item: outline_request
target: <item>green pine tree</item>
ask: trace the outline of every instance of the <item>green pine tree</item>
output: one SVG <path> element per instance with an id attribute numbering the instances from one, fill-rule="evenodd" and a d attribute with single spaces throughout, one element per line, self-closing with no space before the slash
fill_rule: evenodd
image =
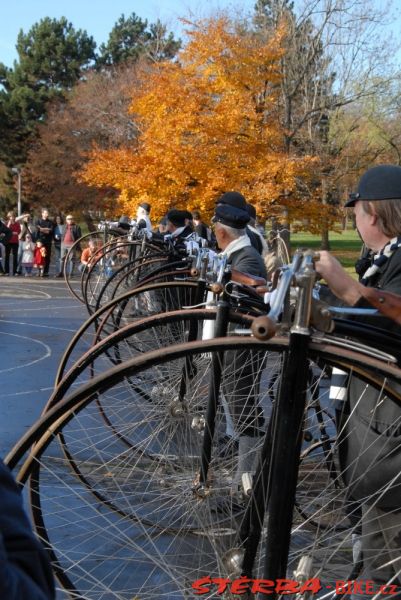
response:
<path id="1" fill-rule="evenodd" d="M 100 53 L 97 59 L 97 65 L 100 67 L 118 64 L 129 60 L 135 61 L 142 56 L 146 56 L 155 61 L 173 58 L 179 49 L 181 44 L 180 40 L 175 40 L 171 31 L 167 36 L 167 28 L 158 20 L 156 23 L 148 25 L 148 20 L 143 20 L 134 13 L 127 18 L 122 14 L 110 33 L 107 43 L 100 46 Z"/>
<path id="2" fill-rule="evenodd" d="M 0 159 L 9 166 L 23 163 L 25 159 L 30 137 L 35 128 L 36 123 L 44 118 L 48 102 L 57 97 L 62 98 L 80 77 L 81 71 L 89 66 L 95 59 L 95 42 L 85 31 L 77 30 L 63 17 L 57 20 L 46 17 L 38 23 L 34 24 L 27 34 L 21 30 L 18 36 L 17 43 L 18 60 L 14 62 L 14 66 L 10 69 L 0 63 L 0 83 L 3 87 L 0 91 Z"/>

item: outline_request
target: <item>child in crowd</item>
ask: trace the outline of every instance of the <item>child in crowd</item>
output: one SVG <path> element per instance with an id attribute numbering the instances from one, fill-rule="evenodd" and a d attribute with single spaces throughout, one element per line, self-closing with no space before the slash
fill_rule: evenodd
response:
<path id="1" fill-rule="evenodd" d="M 34 265 L 38 270 L 38 276 L 43 277 L 46 260 L 46 249 L 41 241 L 37 240 L 34 252 Z"/>
<path id="2" fill-rule="evenodd" d="M 81 264 L 79 270 L 82 272 L 90 268 L 96 269 L 97 267 L 95 265 L 96 260 L 95 258 L 98 253 L 98 250 L 96 242 L 94 239 L 89 239 L 88 243 L 88 247 L 83 250 L 81 256 L 81 260 L 80 258 Z M 100 255 L 97 257 L 100 258 Z"/>
<path id="3" fill-rule="evenodd" d="M 31 276 L 34 260 L 35 244 L 33 243 L 31 234 L 26 233 L 25 240 L 22 244 L 22 255 L 21 264 L 25 277 Z"/>

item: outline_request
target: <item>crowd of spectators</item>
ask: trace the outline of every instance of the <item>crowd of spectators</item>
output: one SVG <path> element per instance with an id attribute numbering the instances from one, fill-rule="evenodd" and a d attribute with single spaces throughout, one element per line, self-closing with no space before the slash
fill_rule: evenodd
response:
<path id="1" fill-rule="evenodd" d="M 82 235 L 80 227 L 76 224 L 72 215 L 67 215 L 65 220 L 58 214 L 54 219 L 50 218 L 48 210 L 43 208 L 40 218 L 34 219 L 28 212 L 17 217 L 13 211 L 8 212 L 5 219 L 0 220 L 0 276 L 23 276 L 28 277 L 35 275 L 42 277 L 49 277 L 49 270 L 53 252 L 55 260 L 55 277 L 62 277 L 65 258 L 70 248 Z"/>
<path id="2" fill-rule="evenodd" d="M 68 275 L 73 275 L 75 263 L 79 261 L 81 270 L 88 266 L 88 248 L 78 248 L 74 259 L 65 264 L 70 249 L 82 235 L 81 228 L 75 221 L 73 215 L 69 214 L 64 219 L 60 214 L 51 219 L 48 209 L 42 209 L 40 217 L 35 219 L 28 212 L 17 217 L 14 211 L 9 211 L 4 219 L 0 220 L 0 276 L 49 277 L 50 264 L 54 265 L 53 277 L 63 277 L 64 271 L 68 270 Z M 128 234 L 133 226 L 144 229 L 157 235 L 183 238 L 193 234 L 207 246 L 216 248 L 216 238 L 213 230 L 214 226 L 204 222 L 199 211 L 171 209 L 154 227 L 150 219 L 151 205 L 145 202 L 139 205 L 134 218 L 123 216 L 113 226 L 124 235 Z M 256 225 L 256 212 L 254 207 L 246 202 L 242 195 L 235 192 L 228 192 L 224 197 L 233 202 L 234 209 L 239 208 L 248 212 L 249 220 L 245 231 L 253 246 L 264 257 L 267 252 L 266 241 Z M 97 250 L 94 240 L 90 240 L 93 255 Z"/>

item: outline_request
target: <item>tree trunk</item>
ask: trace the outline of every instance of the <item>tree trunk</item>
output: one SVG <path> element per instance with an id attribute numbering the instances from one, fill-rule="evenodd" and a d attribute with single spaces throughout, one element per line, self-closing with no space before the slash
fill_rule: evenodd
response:
<path id="1" fill-rule="evenodd" d="M 89 232 L 93 232 L 97 230 L 97 229 L 92 217 L 88 212 L 84 212 L 83 215 L 84 220 L 87 225 L 88 229 Z"/>
<path id="2" fill-rule="evenodd" d="M 330 250 L 329 233 L 327 221 L 325 218 L 322 220 L 321 239 L 321 250 Z M 327 204 L 327 182 L 325 177 L 323 175 L 322 182 L 322 204 L 325 205 Z"/>
<path id="3" fill-rule="evenodd" d="M 322 229 L 321 238 L 321 249 L 324 250 L 330 250 L 329 232 L 327 228 L 327 227 L 324 229 Z"/>

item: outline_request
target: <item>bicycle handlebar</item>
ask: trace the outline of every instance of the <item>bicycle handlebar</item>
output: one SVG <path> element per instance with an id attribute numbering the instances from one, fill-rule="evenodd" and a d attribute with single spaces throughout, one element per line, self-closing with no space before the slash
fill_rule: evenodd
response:
<path id="1" fill-rule="evenodd" d="M 360 284 L 360 292 L 362 297 L 364 298 L 383 315 L 393 320 L 397 323 L 401 325 L 401 296 L 393 293 L 380 290 L 376 288 L 369 288 Z"/>

